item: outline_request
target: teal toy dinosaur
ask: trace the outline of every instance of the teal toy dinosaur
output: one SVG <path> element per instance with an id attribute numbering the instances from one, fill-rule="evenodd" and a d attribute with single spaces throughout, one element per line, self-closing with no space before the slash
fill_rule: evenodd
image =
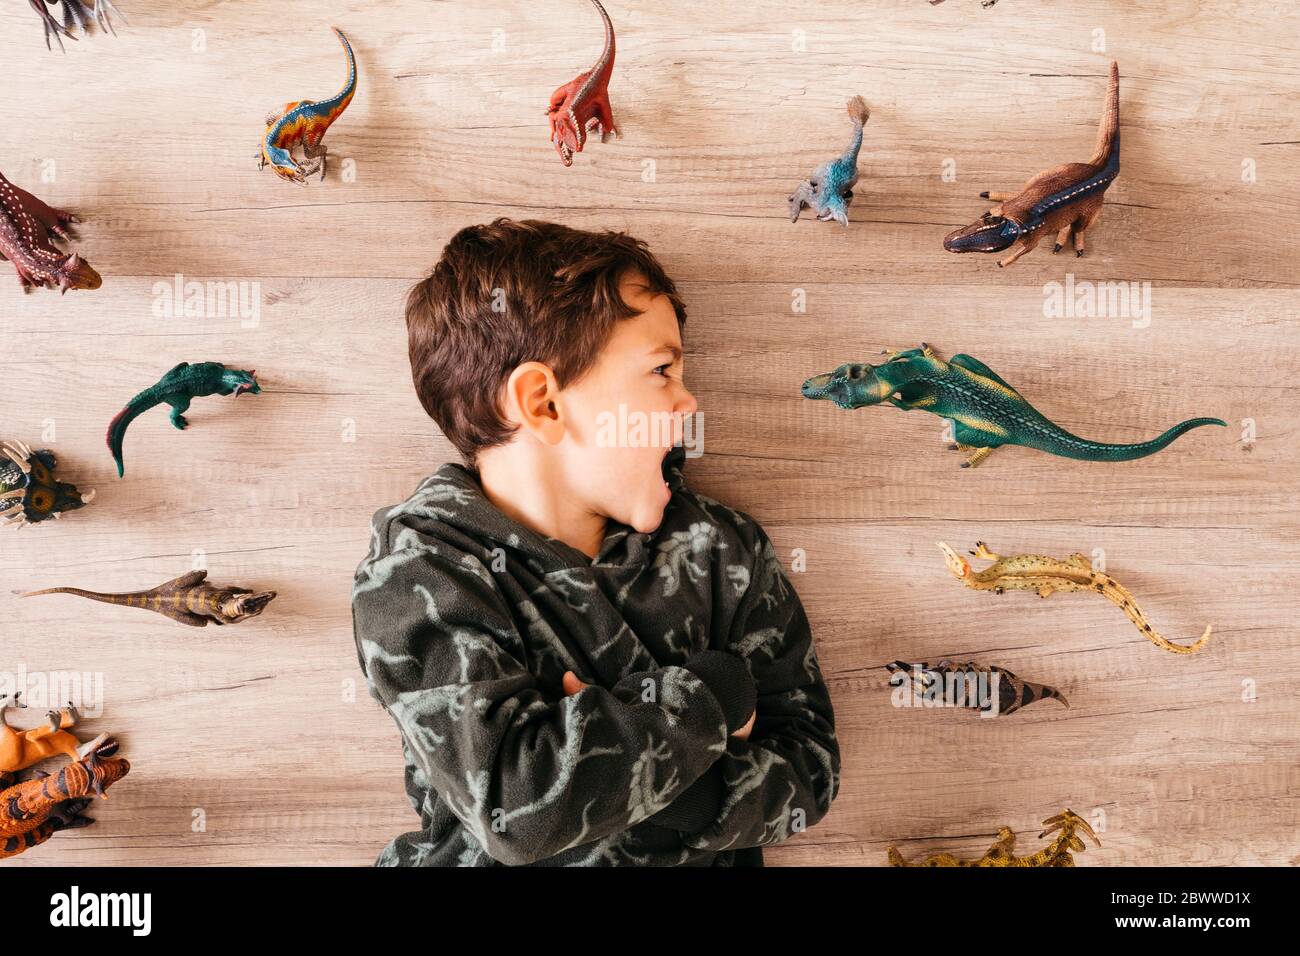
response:
<path id="1" fill-rule="evenodd" d="M 188 424 L 183 414 L 188 408 L 192 399 L 212 395 L 238 395 L 244 392 L 260 393 L 261 389 L 255 378 L 256 371 L 228 369 L 219 362 L 205 362 L 193 364 L 182 362 L 163 375 L 157 383 L 136 395 L 112 420 L 107 430 L 107 443 L 116 463 L 119 477 L 124 473 L 122 445 L 126 429 L 135 418 L 158 404 L 166 403 L 171 406 L 171 422 L 177 429 L 184 429 Z"/>
<path id="2" fill-rule="evenodd" d="M 857 184 L 859 176 L 857 162 L 863 138 L 863 129 L 870 116 L 869 108 L 862 96 L 854 96 L 845 104 L 853 126 L 853 133 L 849 144 L 840 156 L 819 166 L 808 179 L 799 184 L 793 194 L 787 196 L 791 221 L 797 221 L 803 208 L 809 207 L 820 221 L 834 220 L 844 226 L 848 226 L 848 207 L 853 197 L 852 189 Z"/>
<path id="3" fill-rule="evenodd" d="M 1092 461 L 1123 461 L 1145 457 L 1161 450 L 1190 429 L 1207 424 L 1226 425 L 1218 418 L 1197 418 L 1184 421 L 1151 440 L 1132 444 L 1113 444 L 1091 441 L 1071 434 L 1042 415 L 1011 386 L 983 363 L 963 353 L 945 362 L 924 342 L 920 348 L 896 352 L 879 367 L 863 363 L 842 365 L 831 372 L 810 378 L 802 384 L 803 397 L 815 400 L 828 399 L 841 408 L 850 409 L 887 402 L 904 410 L 921 409 L 946 418 L 952 423 L 955 448 L 971 454 L 961 467 L 977 467 L 995 448 L 1009 444 L 1021 445 L 1064 457 Z"/>

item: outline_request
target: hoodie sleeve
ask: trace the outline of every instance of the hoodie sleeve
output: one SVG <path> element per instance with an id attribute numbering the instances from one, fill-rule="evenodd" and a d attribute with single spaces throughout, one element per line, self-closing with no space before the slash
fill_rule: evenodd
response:
<path id="1" fill-rule="evenodd" d="M 393 716 L 411 752 L 444 802 L 494 859 L 510 865 L 529 864 L 633 826 L 667 806 L 725 752 L 729 734 L 745 724 L 755 707 L 755 687 L 740 656 L 716 650 L 699 651 L 682 664 L 628 675 L 609 689 L 593 685 L 572 696 L 549 700 L 523 663 L 528 651 L 490 574 L 477 558 L 448 548 L 408 527 L 400 530 L 404 547 L 367 562 L 353 589 L 353 619 L 360 663 L 374 695 Z"/>
<path id="2" fill-rule="evenodd" d="M 685 844 L 700 849 L 722 850 L 776 844 L 813 825 L 825 816 L 839 789 L 840 756 L 829 693 L 819 669 L 806 614 L 764 531 L 755 523 L 756 538 L 752 564 L 728 567 L 729 577 L 747 583 L 732 621 L 729 647 L 746 659 L 757 688 L 757 718 L 748 740 L 728 738 L 725 752 L 677 803 L 652 819 L 654 823 L 681 830 Z"/>

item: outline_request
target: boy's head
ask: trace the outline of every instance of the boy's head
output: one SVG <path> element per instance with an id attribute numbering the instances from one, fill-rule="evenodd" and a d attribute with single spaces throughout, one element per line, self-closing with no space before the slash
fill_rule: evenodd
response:
<path id="1" fill-rule="evenodd" d="M 546 481 L 587 509 L 647 532 L 658 526 L 669 495 L 661 476 L 663 458 L 681 436 L 682 416 L 695 412 L 695 401 L 682 382 L 681 330 L 686 312 L 673 283 L 643 243 L 622 233 L 582 231 L 547 222 L 501 220 L 464 229 L 451 238 L 430 276 L 416 285 L 407 298 L 406 315 L 413 380 L 422 405 L 472 468 L 489 456 L 512 455 L 515 463 L 538 474 L 520 474 L 519 481 Z"/>

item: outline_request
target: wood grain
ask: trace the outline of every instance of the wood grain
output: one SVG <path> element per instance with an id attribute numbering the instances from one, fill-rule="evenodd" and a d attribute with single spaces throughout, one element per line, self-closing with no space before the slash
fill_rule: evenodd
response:
<path id="1" fill-rule="evenodd" d="M 131 24 L 49 55 L 26 3 L 0 5 L 0 52 L 13 88 L 0 103 L 0 168 L 15 183 L 86 218 L 79 247 L 106 279 L 99 292 L 23 296 L 0 263 L 2 434 L 57 450 L 65 478 L 99 491 L 94 505 L 53 525 L 0 534 L 0 669 L 100 674 L 105 711 L 83 728 L 116 732 L 134 768 L 86 830 L 62 834 L 13 864 L 369 864 L 392 835 L 413 827 L 395 726 L 365 692 L 352 639 L 348 595 L 372 511 L 401 499 L 450 452 L 409 387 L 401 299 L 457 228 L 503 214 L 632 231 L 658 252 L 688 300 L 687 378 L 705 414 L 705 453 L 687 468 L 695 487 L 755 515 L 792 568 L 831 687 L 844 760 L 840 795 L 822 824 L 765 854 L 770 865 L 881 864 L 891 841 L 906 853 L 981 852 L 1004 822 L 1034 849 L 1041 820 L 1068 806 L 1105 828 L 1079 865 L 1300 863 L 1296 504 L 1300 157 L 1300 15 L 1291 3 L 1178 1 L 1081 5 L 751 2 L 742 19 L 689 3 L 609 4 L 620 38 L 611 98 L 624 139 L 591 147 L 564 170 L 549 143 L 543 112 L 550 90 L 596 59 L 601 34 L 586 3 L 118 2 Z M 1004 448 L 976 471 L 959 469 L 935 417 L 883 408 L 846 412 L 798 398 L 803 377 L 921 341 L 982 358 L 1067 429 L 1101 440 L 1140 441 L 1189 416 L 1218 415 L 1230 428 L 1196 430 L 1149 460 L 1102 466 Z M 980 190 L 1012 188 L 1045 167 L 1091 154 L 1110 57 L 1120 60 L 1124 166 L 1082 260 L 1039 250 L 1003 271 L 989 257 L 945 255 L 941 236 L 981 212 Z M 1210 646 L 1192 659 L 1159 652 L 1113 606 L 1090 595 L 975 594 L 950 579 L 934 541 L 970 548 L 980 538 L 1002 552 L 1099 553 L 1165 635 L 1185 643 L 1214 623 Z M 997 663 L 1065 691 L 1073 707 L 1045 703 L 1002 721 L 891 707 L 884 662 L 946 656 Z M 280 591 L 265 616 L 234 629 L 185 629 L 148 614 L 60 597 L 20 600 L 14 592 L 64 583 L 109 591 L 151 586 L 186 569 L 199 551 L 215 579 Z M 286 100 L 334 93 L 344 70 L 330 22 L 347 31 L 358 53 L 360 92 L 330 135 L 331 175 L 300 190 L 255 167 L 262 114 Z M 260 371 L 264 395 L 196 401 L 183 435 L 153 412 L 127 433 L 125 480 L 115 478 L 102 431 L 125 399 L 177 362 L 212 359 Z M 785 218 L 785 194 L 847 140 L 843 99 L 858 92 L 872 105 L 849 228 Z M 1045 284 L 1075 281 L 1150 283 L 1150 324 L 1126 316 L 1048 317 Z M 257 323 L 235 316 L 159 317 L 154 310 L 177 273 L 192 281 L 256 283 Z"/>

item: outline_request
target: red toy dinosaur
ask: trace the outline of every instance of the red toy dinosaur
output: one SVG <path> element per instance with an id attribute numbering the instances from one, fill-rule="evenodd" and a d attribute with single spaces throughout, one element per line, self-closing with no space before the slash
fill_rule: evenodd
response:
<path id="1" fill-rule="evenodd" d="M 594 130 L 604 143 L 610 133 L 620 135 L 613 119 L 607 90 L 615 59 L 615 36 L 611 21 L 599 0 L 592 0 L 604 22 L 605 44 L 602 53 L 594 66 L 552 92 L 547 114 L 550 119 L 552 134 L 551 139 L 565 167 L 571 166 L 573 155 L 583 149 L 588 131 Z"/>
<path id="2" fill-rule="evenodd" d="M 119 747 L 115 739 L 108 738 L 101 744 L 54 774 L 37 772 L 33 779 L 15 784 L 11 774 L 0 774 L 0 859 L 14 856 L 49 839 L 53 832 L 90 825 L 95 821 L 82 815 L 94 794 L 107 799 L 106 789 L 129 773 L 130 765 L 127 760 L 113 756 Z"/>
<path id="3" fill-rule="evenodd" d="M 65 227 L 79 221 L 72 213 L 50 207 L 36 197 L 14 185 L 0 173 L 0 260 L 9 259 L 13 264 L 25 293 L 36 287 L 59 288 L 63 294 L 70 289 L 98 289 L 102 283 L 100 275 L 76 253 L 68 254 L 61 252 L 53 243 L 54 239 L 68 241 L 71 237 Z"/>

